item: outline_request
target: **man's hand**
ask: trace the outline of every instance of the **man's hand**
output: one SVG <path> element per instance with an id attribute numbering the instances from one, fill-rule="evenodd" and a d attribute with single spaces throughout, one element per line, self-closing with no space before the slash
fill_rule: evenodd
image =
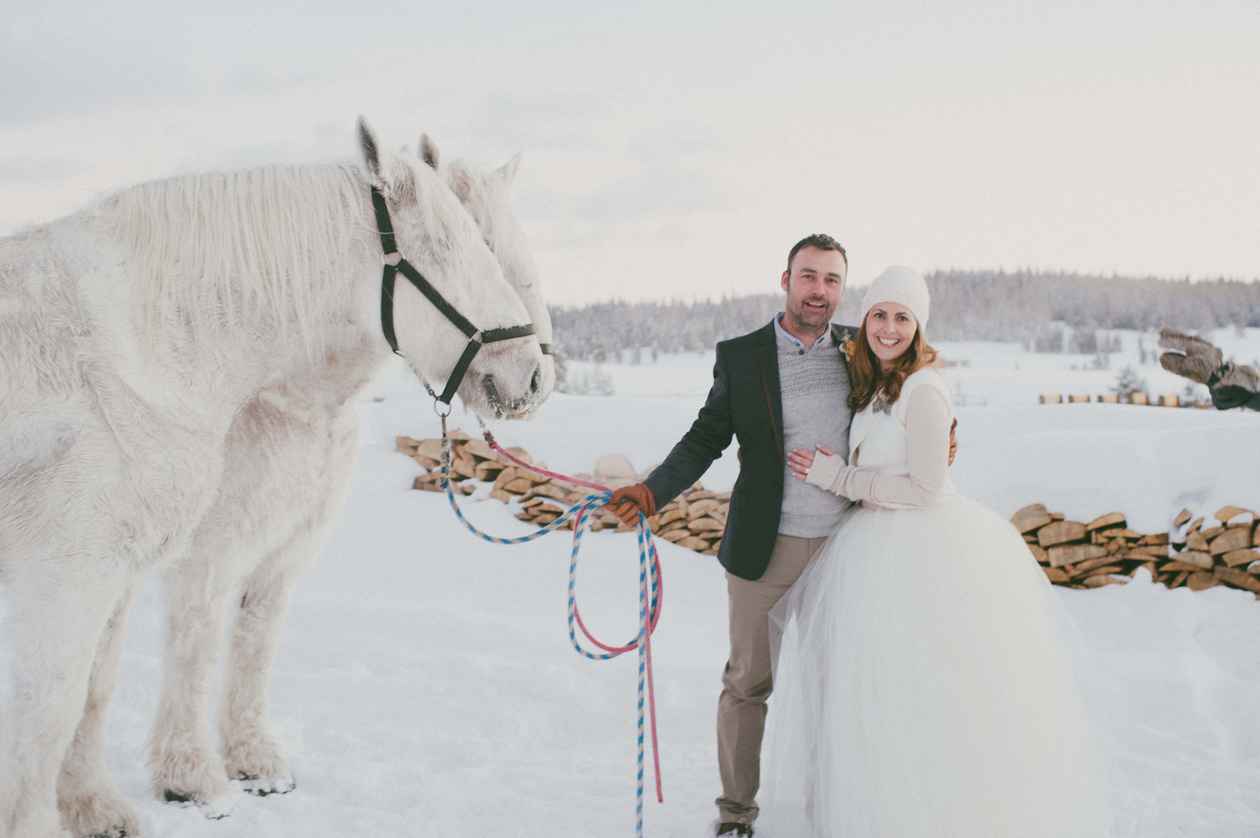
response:
<path id="1" fill-rule="evenodd" d="M 956 417 L 951 424 L 949 435 L 949 443 L 948 464 L 952 466 L 956 458 L 958 448 L 956 431 L 958 423 Z"/>
<path id="2" fill-rule="evenodd" d="M 637 483 L 622 488 L 616 489 L 606 506 L 627 526 L 637 526 L 640 512 L 648 518 L 656 514 L 656 500 L 650 489 L 643 483 Z"/>
<path id="3" fill-rule="evenodd" d="M 1202 384 L 1207 384 L 1212 375 L 1222 367 L 1223 359 L 1221 351 L 1211 344 L 1199 338 L 1170 329 L 1165 328 L 1160 330 L 1159 346 L 1170 351 L 1161 354 L 1159 360 L 1162 367 L 1175 374 Z"/>

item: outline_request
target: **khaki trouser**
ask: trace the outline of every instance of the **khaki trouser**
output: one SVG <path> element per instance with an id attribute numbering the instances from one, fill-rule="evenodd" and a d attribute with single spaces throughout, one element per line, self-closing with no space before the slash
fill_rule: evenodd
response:
<path id="1" fill-rule="evenodd" d="M 804 538 L 779 534 L 776 540 L 766 572 L 759 580 L 749 581 L 728 573 L 730 653 L 724 672 L 717 719 L 718 758 L 723 794 L 716 801 L 721 822 L 753 823 L 759 813 L 755 800 L 760 782 L 760 757 L 767 710 L 766 703 L 772 689 L 772 667 L 769 634 L 769 611 L 795 582 L 823 546 L 825 538 Z"/>

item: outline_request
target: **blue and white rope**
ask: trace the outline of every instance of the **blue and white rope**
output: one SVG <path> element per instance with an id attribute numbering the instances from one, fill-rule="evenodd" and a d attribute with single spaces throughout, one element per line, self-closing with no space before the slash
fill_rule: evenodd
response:
<path id="1" fill-rule="evenodd" d="M 450 478 L 452 444 L 447 431 L 445 416 L 441 416 L 443 445 L 440 484 L 456 517 L 468 531 L 485 542 L 503 545 L 515 545 L 531 542 L 566 525 L 570 519 L 574 519 L 573 539 L 570 554 L 568 585 L 567 623 L 570 641 L 577 654 L 594 661 L 608 661 L 634 649 L 638 654 L 636 791 L 636 836 L 644 836 L 644 802 L 647 698 L 650 674 L 651 634 L 659 615 L 659 558 L 647 519 L 640 513 L 637 531 L 639 554 L 639 628 L 634 640 L 617 649 L 606 652 L 593 652 L 584 647 L 577 635 L 576 625 L 579 621 L 576 593 L 576 578 L 578 558 L 590 515 L 611 500 L 611 492 L 605 491 L 588 494 L 563 512 L 560 516 L 527 535 L 509 538 L 498 537 L 484 532 L 467 519 L 458 505 Z M 659 765 L 656 790 L 660 796 Z"/>

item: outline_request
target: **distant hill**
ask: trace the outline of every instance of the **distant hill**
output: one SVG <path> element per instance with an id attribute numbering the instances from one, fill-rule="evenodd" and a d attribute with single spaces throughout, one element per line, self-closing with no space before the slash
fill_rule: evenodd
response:
<path id="1" fill-rule="evenodd" d="M 1189 332 L 1232 325 L 1260 327 L 1260 283 L 1221 279 L 1197 281 L 1024 271 L 1015 272 L 950 270 L 931 272 L 926 278 L 933 297 L 929 334 L 935 340 L 987 340 L 1020 341 L 1033 350 L 1095 352 L 1106 342 L 1096 331 L 1114 329 L 1152 330 L 1166 324 Z M 692 302 L 607 302 L 551 309 L 558 353 L 573 359 L 601 360 L 637 348 L 660 352 L 703 351 L 720 340 L 756 329 L 782 308 L 783 294 L 774 293 Z M 836 321 L 855 324 L 864 288 L 848 288 Z"/>

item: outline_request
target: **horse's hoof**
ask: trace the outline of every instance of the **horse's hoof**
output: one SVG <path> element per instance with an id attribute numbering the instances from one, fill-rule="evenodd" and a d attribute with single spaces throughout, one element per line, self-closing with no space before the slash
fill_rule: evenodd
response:
<path id="1" fill-rule="evenodd" d="M 134 809 L 124 800 L 109 792 L 99 791 L 76 794 L 58 801 L 62 824 L 70 835 L 85 835 L 91 838 L 138 838 L 141 832 L 138 817 Z"/>
<path id="2" fill-rule="evenodd" d="M 236 801 L 236 796 L 230 794 L 208 800 L 199 799 L 193 795 L 166 788 L 163 792 L 163 798 L 165 802 L 185 807 L 195 807 L 209 820 L 220 820 L 228 817 L 231 813 Z"/>
<path id="3" fill-rule="evenodd" d="M 262 777 L 250 775 L 243 773 L 239 773 L 234 779 L 238 782 L 242 791 L 260 797 L 265 797 L 275 794 L 286 794 L 296 789 L 296 781 L 290 776 L 268 777 Z"/>

